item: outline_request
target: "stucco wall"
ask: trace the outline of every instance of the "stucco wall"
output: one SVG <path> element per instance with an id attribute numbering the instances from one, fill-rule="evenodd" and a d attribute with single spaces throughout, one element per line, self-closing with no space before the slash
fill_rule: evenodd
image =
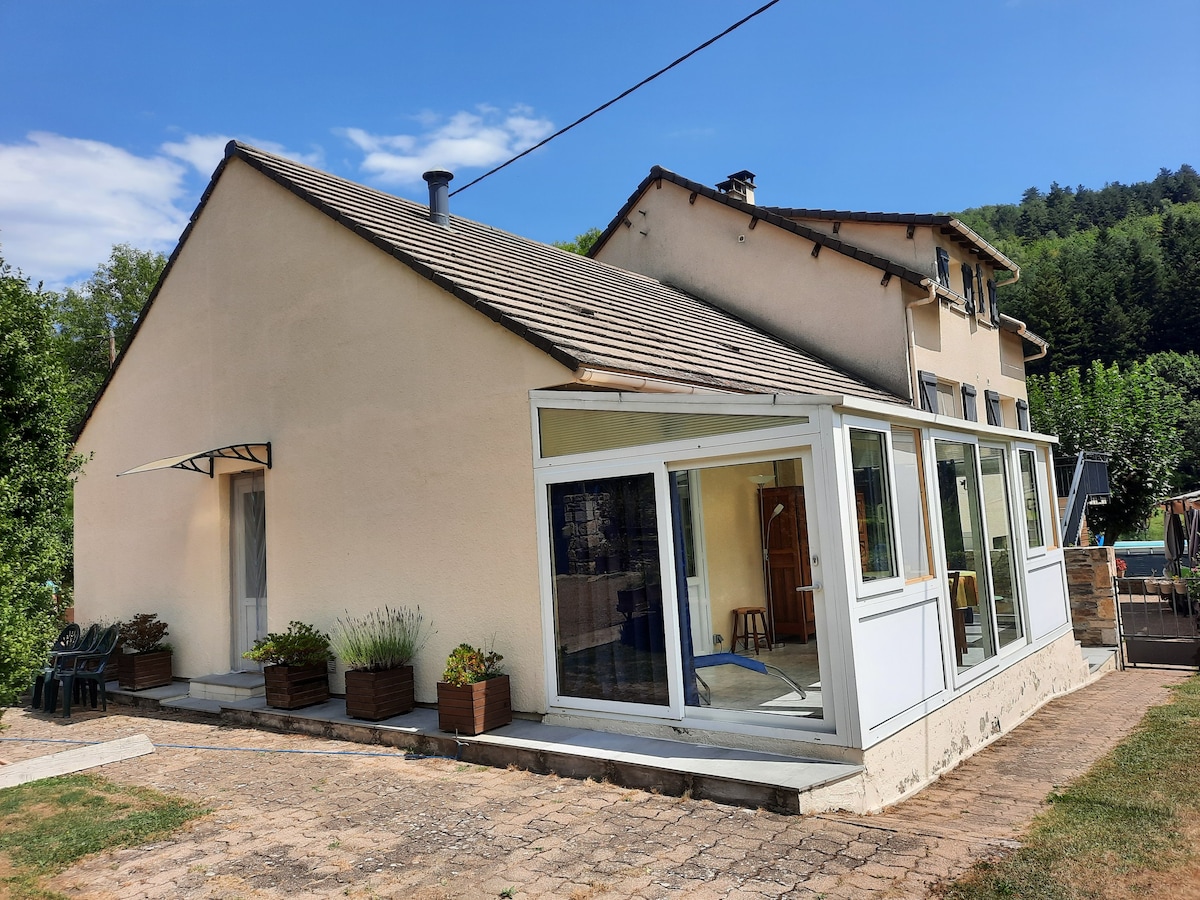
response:
<path id="1" fill-rule="evenodd" d="M 898 278 L 883 286 L 881 271 L 826 248 L 813 258 L 811 241 L 761 221 L 752 229 L 748 215 L 702 196 L 689 205 L 689 190 L 664 180 L 659 188 L 651 184 L 630 214 L 631 227 L 619 227 L 596 255 L 600 260 L 652 276 L 730 309 L 750 321 L 823 358 L 907 398 L 912 388 L 907 370 L 906 328 Z"/>
<path id="2" fill-rule="evenodd" d="M 430 702 L 447 651 L 461 641 L 496 644 L 512 676 L 516 709 L 541 711 L 545 701 L 527 390 L 568 381 L 567 370 L 235 159 L 230 163 L 79 443 L 80 452 L 92 456 L 76 489 L 76 587 L 80 619 L 155 611 L 170 623 L 177 675 L 192 677 L 231 668 L 228 480 L 172 470 L 115 478 L 116 473 L 156 458 L 250 440 L 272 440 L 275 466 L 266 475 L 269 623 L 273 631 L 298 618 L 329 629 L 339 615 L 389 604 L 419 605 L 438 631 L 417 661 L 417 699 Z"/>

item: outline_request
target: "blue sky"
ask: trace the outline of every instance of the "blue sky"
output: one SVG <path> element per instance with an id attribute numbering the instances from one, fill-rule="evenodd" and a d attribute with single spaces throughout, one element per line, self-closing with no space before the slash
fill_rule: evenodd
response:
<path id="1" fill-rule="evenodd" d="M 766 0 L 609 0 L 605 2 L 306 2 L 75 2 L 0 0 L 0 80 L 6 87 L 0 126 L 0 255 L 34 279 L 55 288 L 84 279 L 119 241 L 170 252 L 231 136 L 309 162 L 328 171 L 424 202 L 423 169 L 444 166 L 456 173 L 455 187 L 620 92 L 761 5 Z M 586 124 L 451 200 L 453 212 L 543 241 L 567 239 L 590 227 L 605 225 L 653 164 L 712 185 L 742 167 L 757 172 L 760 204 L 935 213 L 1018 199 L 1025 187 L 1139 181 L 1186 162 L 1200 166 L 1200 51 L 1200 4 L 1192 0 L 863 0 L 859 2 L 785 1 Z"/>

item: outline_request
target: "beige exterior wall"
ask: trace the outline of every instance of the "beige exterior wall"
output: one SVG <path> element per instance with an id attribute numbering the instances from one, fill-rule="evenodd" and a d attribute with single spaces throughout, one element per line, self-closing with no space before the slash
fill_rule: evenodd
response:
<path id="1" fill-rule="evenodd" d="M 296 618 L 329 630 L 344 610 L 360 613 L 385 604 L 419 605 L 438 631 L 417 660 L 417 699 L 430 702 L 447 652 L 460 641 L 495 644 L 513 678 L 514 704 L 518 710 L 541 711 L 545 698 L 528 390 L 570 381 L 568 370 L 235 159 L 231 161 L 77 447 L 90 458 L 76 489 L 76 587 L 80 620 L 155 612 L 170 623 L 177 675 L 189 677 L 230 670 L 231 614 L 228 510 L 230 479 L 169 470 L 116 478 L 117 473 L 150 460 L 245 441 L 273 441 L 274 468 L 265 474 L 270 629 L 279 630 Z M 244 466 L 223 462 L 226 473 Z"/>
<path id="2" fill-rule="evenodd" d="M 1011 401 L 1027 397 L 1021 353 L 1021 340 L 1018 336 L 994 327 L 984 317 L 967 315 L 962 308 L 941 300 L 913 308 L 914 347 L 913 356 L 915 369 L 935 372 L 940 378 L 959 385 L 966 383 L 976 386 L 979 421 L 986 422 L 984 390 L 993 390 Z M 917 297 L 919 293 L 913 288 L 912 297 Z M 1014 420 L 1009 425 L 1016 428 L 1014 408 Z"/>
<path id="3" fill-rule="evenodd" d="M 690 190 L 664 180 L 658 188 L 652 183 L 629 214 L 630 227 L 618 227 L 598 253 L 597 259 L 657 278 L 724 307 L 792 343 L 906 398 L 912 394 L 907 362 L 906 329 L 899 278 L 881 286 L 881 271 L 826 248 L 814 259 L 811 242 L 761 221 L 751 229 L 750 216 L 702 196 L 689 204 Z"/>

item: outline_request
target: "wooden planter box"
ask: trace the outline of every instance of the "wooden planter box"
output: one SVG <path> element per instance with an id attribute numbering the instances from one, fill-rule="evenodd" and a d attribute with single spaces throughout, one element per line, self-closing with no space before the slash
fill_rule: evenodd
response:
<path id="1" fill-rule="evenodd" d="M 117 678 L 121 689 L 136 691 L 170 684 L 172 680 L 172 652 L 167 650 L 134 654 L 120 653 L 116 656 Z"/>
<path id="2" fill-rule="evenodd" d="M 444 682 L 437 683 L 439 727 L 442 731 L 474 735 L 511 723 L 512 719 L 509 676 L 502 675 L 497 677 L 463 687 L 456 687 Z"/>
<path id="3" fill-rule="evenodd" d="M 346 713 L 350 717 L 372 721 L 377 721 L 410 712 L 415 704 L 413 666 L 406 666 L 382 671 L 350 670 L 345 673 L 345 689 Z"/>
<path id="4" fill-rule="evenodd" d="M 268 706 L 284 709 L 297 709 L 330 700 L 327 665 L 323 663 L 304 666 L 289 666 L 277 665 L 264 667 L 266 701 Z"/>

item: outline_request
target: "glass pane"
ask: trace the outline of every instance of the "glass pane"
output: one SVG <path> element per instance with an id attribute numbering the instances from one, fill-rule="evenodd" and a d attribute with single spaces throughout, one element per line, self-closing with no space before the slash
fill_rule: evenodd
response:
<path id="1" fill-rule="evenodd" d="M 988 557 L 998 629 L 997 634 L 999 645 L 1003 647 L 1024 637 L 1018 601 L 1018 583 L 1012 551 L 1013 541 L 1010 526 L 1007 468 L 1007 454 L 1004 449 L 995 447 L 981 447 L 980 452 L 985 517 L 990 544 Z"/>
<path id="2" fill-rule="evenodd" d="M 978 567 L 986 562 L 980 553 L 980 542 L 983 537 L 979 488 L 972 445 L 954 442 L 935 441 L 940 506 L 951 602 L 953 634 L 959 672 L 994 656 L 996 652 L 990 605 L 987 594 L 987 579 L 981 576 Z"/>
<path id="3" fill-rule="evenodd" d="M 908 428 L 892 427 L 892 439 L 901 546 L 905 578 L 911 580 L 928 576 L 931 571 L 928 535 L 928 514 L 925 494 L 923 470 L 918 432 Z"/>
<path id="4" fill-rule="evenodd" d="M 692 505 L 690 480 L 690 473 L 686 471 L 673 473 L 677 495 L 679 500 L 681 520 L 679 524 L 684 547 L 686 578 L 697 578 L 697 559 L 695 545 L 694 524 L 694 515 Z"/>
<path id="5" fill-rule="evenodd" d="M 1020 450 L 1019 456 L 1028 547 L 1036 548 L 1044 545 L 1040 508 L 1036 487 L 1035 458 L 1032 451 Z"/>
<path id="6" fill-rule="evenodd" d="M 808 423 L 808 416 L 772 416 L 613 411 L 603 410 L 542 408 L 539 412 L 541 456 L 548 457 L 629 447 L 688 438 L 734 433 Z"/>
<path id="7" fill-rule="evenodd" d="M 937 386 L 937 393 L 938 405 L 937 414 L 946 416 L 956 416 L 956 409 L 953 385 L 948 384 L 940 381 Z"/>
<path id="8" fill-rule="evenodd" d="M 245 542 L 245 582 L 246 598 L 266 598 L 265 491 L 251 491 L 243 495 L 243 515 Z"/>
<path id="9" fill-rule="evenodd" d="M 802 459 L 795 458 L 706 468 L 691 473 L 689 487 L 699 538 L 693 543 L 703 556 L 698 570 L 706 576 L 689 597 L 693 632 L 698 618 L 711 623 L 712 639 L 707 647 L 693 638 L 691 659 L 683 655 L 684 702 L 689 706 L 752 713 L 760 716 L 820 719 L 824 715 L 817 633 L 818 598 L 814 591 Z M 687 647 L 686 623 L 680 618 L 681 642 Z"/>
<path id="10" fill-rule="evenodd" d="M 551 542 L 553 559 L 555 639 L 559 693 L 563 696 L 659 705 L 668 705 L 663 599 L 653 475 L 645 474 L 554 485 L 550 486 Z"/>
<path id="11" fill-rule="evenodd" d="M 897 574 L 886 466 L 886 447 L 883 433 L 851 429 L 850 434 L 853 477 L 859 534 L 860 562 L 864 582 L 893 577 Z"/>

